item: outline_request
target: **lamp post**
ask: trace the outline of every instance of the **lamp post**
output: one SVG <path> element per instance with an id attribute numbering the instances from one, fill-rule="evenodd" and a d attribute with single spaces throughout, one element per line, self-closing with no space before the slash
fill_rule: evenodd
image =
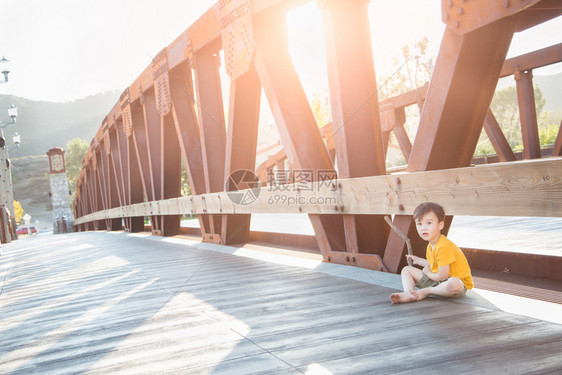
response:
<path id="1" fill-rule="evenodd" d="M 8 75 L 10 72 L 5 66 L 9 61 L 10 60 L 6 59 L 3 55 L 2 59 L 0 59 L 0 65 L 2 65 L 3 67 L 2 73 L 4 77 L 4 81 L 0 81 L 0 83 L 4 83 L 8 82 Z"/>
<path id="2" fill-rule="evenodd" d="M 13 239 L 17 238 L 15 231 L 16 226 L 14 213 L 13 196 L 12 180 L 9 157 L 4 136 L 4 129 L 8 126 L 16 123 L 17 113 L 17 108 L 12 103 L 8 109 L 8 113 L 11 120 L 7 122 L 0 121 L 0 179 L 0 205 L 2 205 L 8 209 L 10 214 L 9 215 L 8 220 L 11 224 L 11 233 L 7 229 L 7 225 L 2 225 L 2 242 L 9 242 Z M 21 136 L 16 133 L 12 139 L 18 148 L 21 141 Z M 3 73 L 7 80 L 7 70 L 1 73 Z"/>

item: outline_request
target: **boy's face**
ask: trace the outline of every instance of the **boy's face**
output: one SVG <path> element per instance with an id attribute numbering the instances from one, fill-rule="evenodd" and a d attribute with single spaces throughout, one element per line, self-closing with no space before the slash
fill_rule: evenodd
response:
<path id="1" fill-rule="evenodd" d="M 418 218 L 416 221 L 416 227 L 417 231 L 421 238 L 429 242 L 433 245 L 438 241 L 441 234 L 441 231 L 444 227 L 444 222 L 439 220 L 437 216 L 434 212 L 429 212 L 420 219 Z"/>

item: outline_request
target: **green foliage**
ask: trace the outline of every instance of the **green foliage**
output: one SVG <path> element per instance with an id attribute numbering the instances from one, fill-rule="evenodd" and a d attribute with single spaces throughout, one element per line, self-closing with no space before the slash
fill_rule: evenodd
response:
<path id="1" fill-rule="evenodd" d="M 391 72 L 384 72 L 378 77 L 379 100 L 395 96 L 417 88 L 422 86 L 427 82 L 429 82 L 433 68 L 433 58 L 427 55 L 428 38 L 426 36 L 421 40 L 417 41 L 410 45 L 403 46 L 401 55 L 393 58 L 392 67 Z"/>
<path id="2" fill-rule="evenodd" d="M 555 143 L 560 127 L 558 124 L 552 124 L 545 127 L 546 128 L 539 129 L 539 136 L 540 144 L 543 145 L 551 145 Z"/>
<path id="3" fill-rule="evenodd" d="M 319 127 L 322 127 L 332 121 L 331 116 L 331 108 L 329 100 L 327 97 L 323 99 L 317 94 L 313 94 L 311 102 L 311 108 L 315 118 Z"/>
<path id="4" fill-rule="evenodd" d="M 77 180 L 78 180 L 83 161 L 89 147 L 89 143 L 82 139 L 78 138 L 74 138 L 69 141 L 66 146 L 65 157 L 66 171 L 69 184 L 69 188 L 72 192 L 74 196 L 76 190 Z"/>
<path id="5" fill-rule="evenodd" d="M 184 196 L 188 196 L 192 195 L 191 187 L 189 181 L 185 167 L 183 164 L 183 160 L 182 162 L 181 181 L 181 195 Z"/>
<path id="6" fill-rule="evenodd" d="M 501 128 L 510 146 L 514 151 L 522 149 L 523 145 L 522 140 L 517 91 L 513 85 L 496 91 L 493 98 L 490 108 Z M 539 133 L 545 133 L 539 143 L 542 145 L 549 144 L 545 140 L 549 137 L 545 134 L 550 125 L 545 120 L 550 118 L 542 112 L 545 106 L 546 102 L 542 92 L 536 84 L 534 87 L 535 105 L 538 122 Z M 494 154 L 495 152 L 491 143 L 483 130 L 475 154 L 476 155 Z"/>

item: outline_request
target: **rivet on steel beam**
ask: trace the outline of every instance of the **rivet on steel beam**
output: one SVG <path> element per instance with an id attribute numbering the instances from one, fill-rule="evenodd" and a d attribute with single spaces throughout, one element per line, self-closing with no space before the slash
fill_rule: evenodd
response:
<path id="1" fill-rule="evenodd" d="M 403 204 L 399 204 L 398 210 L 399 209 L 400 211 L 404 211 L 405 208 Z"/>
<path id="2" fill-rule="evenodd" d="M 452 0 L 449 0 L 448 2 L 448 6 L 451 7 L 453 6 L 453 4 Z"/>
<path id="3" fill-rule="evenodd" d="M 356 258 L 354 257 L 353 256 L 351 260 L 354 264 L 356 262 Z"/>
<path id="4" fill-rule="evenodd" d="M 459 7 L 458 10 L 458 14 L 461 15 L 462 15 L 464 11 L 463 8 Z"/>
<path id="5" fill-rule="evenodd" d="M 302 212 L 302 207 L 299 207 L 299 212 Z"/>
<path id="6" fill-rule="evenodd" d="M 328 262 L 331 262 L 331 257 L 328 256 L 327 259 Z"/>
<path id="7" fill-rule="evenodd" d="M 338 183 L 338 188 L 341 189 L 342 187 L 341 183 Z"/>
<path id="8" fill-rule="evenodd" d="M 444 16 L 445 21 L 446 20 L 449 20 L 450 17 L 448 13 L 447 12 Z"/>
<path id="9" fill-rule="evenodd" d="M 510 5 L 509 0 L 504 0 L 503 5 L 504 8 L 508 8 Z"/>
<path id="10" fill-rule="evenodd" d="M 344 210 L 344 206 L 342 204 L 340 207 L 340 210 L 343 214 Z"/>
<path id="11" fill-rule="evenodd" d="M 348 255 L 346 258 L 347 263 L 348 262 L 350 261 L 350 257 Z"/>
<path id="12" fill-rule="evenodd" d="M 457 29 L 460 25 L 460 23 L 457 19 L 455 22 L 455 26 Z"/>
<path id="13" fill-rule="evenodd" d="M 335 210 L 336 211 L 340 210 L 339 209 L 337 205 L 334 206 Z"/>

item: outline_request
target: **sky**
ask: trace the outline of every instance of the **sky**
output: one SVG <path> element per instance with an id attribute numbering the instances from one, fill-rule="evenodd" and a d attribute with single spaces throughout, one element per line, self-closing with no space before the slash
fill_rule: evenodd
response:
<path id="1" fill-rule="evenodd" d="M 124 90 L 150 64 L 151 58 L 183 32 L 217 1 L 207 0 L 3 0 L 0 15 L 0 55 L 9 58 L 10 82 L 0 85 L 0 94 L 10 94 L 36 100 L 64 102 L 111 90 Z M 440 0 L 371 0 L 369 4 L 375 70 L 389 69 L 392 57 L 398 56 L 403 45 L 428 37 L 431 53 L 436 56 L 444 29 L 440 16 Z M 322 36 L 321 15 L 314 0 L 307 4 L 290 12 L 288 18 L 291 54 L 306 90 L 328 95 Z M 554 20 L 533 29 L 515 35 L 508 57 L 562 42 L 562 16 Z M 551 74 L 561 72 L 562 68 L 557 65 L 534 74 Z"/>

